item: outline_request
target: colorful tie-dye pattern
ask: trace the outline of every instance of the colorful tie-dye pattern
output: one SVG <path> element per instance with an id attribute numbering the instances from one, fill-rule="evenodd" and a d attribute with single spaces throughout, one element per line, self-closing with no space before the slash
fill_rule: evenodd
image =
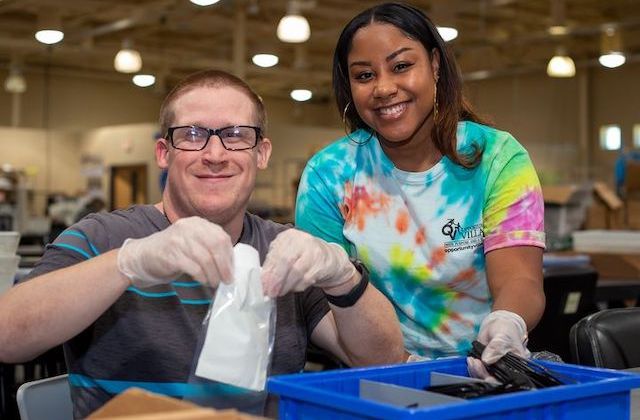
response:
<path id="1" fill-rule="evenodd" d="M 376 138 L 360 145 L 346 137 L 323 149 L 308 162 L 300 183 L 296 208 L 296 226 L 328 241 L 339 243 L 369 267 L 373 284 L 392 301 L 400 319 L 407 349 L 430 358 L 467 353 L 483 318 L 490 311 L 491 299 L 485 275 L 485 253 L 493 249 L 524 245 L 544 247 L 542 194 L 536 174 L 526 151 L 510 134 L 471 122 L 461 122 L 458 128 L 458 150 L 467 150 L 474 143 L 484 148 L 482 160 L 476 168 L 469 170 L 459 167 L 446 158 L 424 173 L 411 173 L 398 170 L 383 152 Z M 361 130 L 350 135 L 358 142 L 366 140 L 370 134 Z"/>

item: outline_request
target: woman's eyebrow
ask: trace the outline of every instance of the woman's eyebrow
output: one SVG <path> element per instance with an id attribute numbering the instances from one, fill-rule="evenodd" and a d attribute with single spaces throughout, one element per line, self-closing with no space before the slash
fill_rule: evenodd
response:
<path id="1" fill-rule="evenodd" d="M 407 51 L 412 50 L 412 48 L 408 47 L 403 47 L 393 52 L 386 57 L 384 60 L 388 62 L 392 60 L 400 54 Z M 361 65 L 362 66 L 366 66 L 370 65 L 370 61 L 354 61 L 356 62 L 352 62 L 349 66 L 350 67 Z"/>

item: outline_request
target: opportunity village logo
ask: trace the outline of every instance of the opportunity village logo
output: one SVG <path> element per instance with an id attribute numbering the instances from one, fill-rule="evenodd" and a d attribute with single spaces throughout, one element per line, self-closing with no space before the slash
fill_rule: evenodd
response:
<path id="1" fill-rule="evenodd" d="M 443 235 L 448 237 L 452 240 L 444 243 L 445 252 L 452 252 L 478 248 L 483 244 L 484 233 L 482 229 L 482 225 L 478 224 L 466 227 L 463 227 L 452 218 L 447 220 L 447 221 L 443 226 L 441 231 Z"/>

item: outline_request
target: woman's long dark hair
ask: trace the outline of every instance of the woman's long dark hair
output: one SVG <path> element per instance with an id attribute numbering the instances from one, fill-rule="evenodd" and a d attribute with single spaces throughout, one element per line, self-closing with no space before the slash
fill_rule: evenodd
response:
<path id="1" fill-rule="evenodd" d="M 351 20 L 342 31 L 335 49 L 333 63 L 333 87 L 339 111 L 343 116 L 351 132 L 361 128 L 371 130 L 359 116 L 352 101 L 348 69 L 348 56 L 351 49 L 353 37 L 358 30 L 374 22 L 386 23 L 395 26 L 411 38 L 421 43 L 432 59 L 434 48 L 438 50 L 440 57 L 439 76 L 437 94 L 438 111 L 437 124 L 434 118 L 434 128 L 431 133 L 432 140 L 440 153 L 459 165 L 469 168 L 475 166 L 479 161 L 483 150 L 475 143 L 470 153 L 460 154 L 456 151 L 456 137 L 458 121 L 465 120 L 484 123 L 473 111 L 462 93 L 462 80 L 456 61 L 435 26 L 423 12 L 411 6 L 399 3 L 384 3 L 363 11 Z"/>

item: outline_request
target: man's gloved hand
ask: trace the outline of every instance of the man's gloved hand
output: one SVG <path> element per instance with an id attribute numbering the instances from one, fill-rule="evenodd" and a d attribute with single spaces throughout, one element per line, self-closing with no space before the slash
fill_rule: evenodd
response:
<path id="1" fill-rule="evenodd" d="M 160 284 L 169 283 L 182 274 L 187 274 L 200 283 L 214 287 L 221 281 L 227 283 L 232 281 L 233 255 L 231 239 L 221 227 L 200 217 L 181 218 L 166 229 L 144 238 L 126 240 L 118 251 L 117 264 L 119 271 L 131 280 L 132 285 L 139 288 L 145 288 Z"/>
<path id="2" fill-rule="evenodd" d="M 271 244 L 262 271 L 262 282 L 265 293 L 271 297 L 281 296 L 291 291 L 302 291 L 313 285 L 326 290 L 348 283 L 355 282 L 359 275 L 344 249 L 337 244 L 325 242 L 306 233 L 295 229 L 289 229 L 280 233 Z"/>
<path id="3" fill-rule="evenodd" d="M 522 317 L 515 313 L 504 310 L 497 310 L 489 314 L 482 322 L 477 339 L 481 343 L 486 345 L 485 349 L 482 354 L 482 361 L 486 364 L 493 364 L 508 352 L 510 352 L 522 357 L 530 358 L 530 352 L 527 350 L 526 345 L 528 338 L 526 325 Z M 471 376 L 486 379 L 490 377 L 484 366 L 479 360 L 472 358 L 467 358 L 468 369 Z"/>

